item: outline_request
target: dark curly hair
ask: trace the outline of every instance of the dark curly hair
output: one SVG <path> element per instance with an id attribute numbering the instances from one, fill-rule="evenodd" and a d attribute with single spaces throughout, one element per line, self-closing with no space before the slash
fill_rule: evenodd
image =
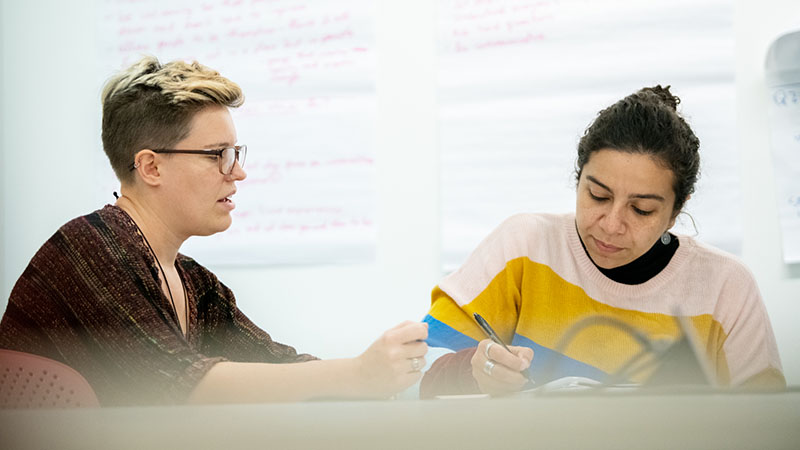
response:
<path id="1" fill-rule="evenodd" d="M 599 112 L 592 124 L 587 128 L 578 145 L 578 153 L 575 165 L 576 180 L 579 180 L 584 166 L 589 160 L 593 152 L 604 149 L 610 149 L 627 152 L 647 154 L 655 157 L 674 173 L 673 189 L 676 196 L 672 214 L 678 215 L 689 195 L 694 192 L 696 182 L 699 176 L 699 140 L 686 122 L 677 111 L 677 105 L 681 102 L 678 97 L 671 94 L 669 86 L 664 87 L 658 86 L 643 88 Z"/>

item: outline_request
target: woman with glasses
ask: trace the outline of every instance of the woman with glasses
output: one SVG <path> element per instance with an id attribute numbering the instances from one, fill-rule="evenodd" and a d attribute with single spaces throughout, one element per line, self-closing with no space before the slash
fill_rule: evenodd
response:
<path id="1" fill-rule="evenodd" d="M 708 360 L 709 379 L 692 379 L 724 386 L 751 386 L 778 388 L 785 386 L 775 339 L 761 295 L 749 270 L 733 256 L 669 231 L 694 189 L 699 172 L 699 140 L 675 108 L 680 101 L 666 88 L 659 86 L 639 90 L 601 111 L 579 142 L 576 165 L 577 193 L 574 214 L 518 214 L 506 220 L 479 245 L 462 267 L 442 280 L 432 293 L 432 306 L 425 320 L 430 326 L 428 344 L 456 351 L 436 360 L 421 382 L 421 396 L 477 392 L 503 394 L 566 377 L 581 377 L 603 382 L 641 383 L 651 381 L 655 360 L 668 357 L 665 350 L 682 335 L 682 325 L 697 337 L 700 357 Z M 506 346 L 488 339 L 473 317 L 474 312 L 486 320 Z M 666 382 L 680 381 L 676 376 Z"/>
<path id="2" fill-rule="evenodd" d="M 244 103 L 239 86 L 199 63 L 172 62 L 164 65 L 148 56 L 108 81 L 103 93 L 102 137 L 104 149 L 122 186 L 116 203 L 65 224 L 41 247 L 15 285 L 0 326 L 0 347 L 42 355 L 73 367 L 89 381 L 103 405 L 199 402 L 238 402 L 284 401 L 338 397 L 387 397 L 415 383 L 425 363 L 427 324 L 405 322 L 385 333 L 357 358 L 322 361 L 273 340 L 238 309 L 232 292 L 207 269 L 178 251 L 186 238 L 220 233 L 230 227 L 237 182 L 245 179 L 244 165 L 247 147 L 239 144 L 229 110 Z"/>

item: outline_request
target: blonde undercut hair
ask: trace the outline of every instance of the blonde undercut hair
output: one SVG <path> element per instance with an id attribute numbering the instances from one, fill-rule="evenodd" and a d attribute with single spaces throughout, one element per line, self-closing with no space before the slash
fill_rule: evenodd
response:
<path id="1" fill-rule="evenodd" d="M 130 168 L 137 152 L 143 149 L 168 148 L 187 137 L 191 129 L 191 121 L 197 112 L 209 106 L 239 107 L 244 103 L 244 97 L 240 87 L 214 70 L 195 62 L 174 61 L 162 65 L 154 56 L 146 56 L 131 66 L 112 77 L 105 85 L 102 94 L 102 138 L 104 150 L 118 179 L 124 184 L 134 180 Z"/>

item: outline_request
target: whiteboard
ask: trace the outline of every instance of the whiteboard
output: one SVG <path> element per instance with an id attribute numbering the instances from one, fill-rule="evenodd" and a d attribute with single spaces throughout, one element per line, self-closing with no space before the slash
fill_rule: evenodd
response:
<path id="1" fill-rule="evenodd" d="M 800 59 L 800 30 L 787 32 L 771 43 L 768 51 L 765 66 L 767 103 L 770 126 L 770 138 L 775 174 L 774 179 L 780 227 L 781 231 L 783 260 L 787 263 L 800 263 Z"/>
<path id="2" fill-rule="evenodd" d="M 446 272 L 459 266 L 476 244 L 504 219 L 517 212 L 574 212 L 575 196 L 574 164 L 578 140 L 598 111 L 645 86 L 672 85 L 672 92 L 682 98 L 681 111 L 701 141 L 701 177 L 695 193 L 684 209 L 692 216 L 680 215 L 676 229 L 736 254 L 741 252 L 742 227 L 739 158 L 734 138 L 735 120 L 734 46 L 731 1 L 720 0 L 596 1 L 584 0 L 447 0 L 440 2 L 438 31 L 440 144 L 442 156 L 442 261 Z"/>
<path id="3" fill-rule="evenodd" d="M 374 39 L 369 1 L 282 0 L 256 1 L 227 0 L 201 1 L 111 0 L 103 1 L 96 28 L 100 39 L 98 72 L 103 79 L 150 53 L 164 62 L 176 59 L 196 60 L 241 85 L 246 97 L 245 105 L 232 111 L 240 143 L 248 144 L 247 179 L 239 183 L 232 225 L 226 232 L 207 237 L 192 237 L 181 250 L 203 263 L 223 265 L 336 263 L 370 261 L 374 258 L 376 221 L 375 210 L 373 127 L 376 105 L 373 75 Z M 98 195 L 106 202 L 115 185 L 107 161 L 97 158 Z"/>

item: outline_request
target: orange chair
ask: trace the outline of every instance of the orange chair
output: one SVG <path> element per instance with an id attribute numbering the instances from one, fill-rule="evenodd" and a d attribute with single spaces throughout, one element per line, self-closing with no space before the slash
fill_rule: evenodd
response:
<path id="1" fill-rule="evenodd" d="M 23 408 L 55 408 L 98 407 L 99 403 L 94 391 L 83 376 L 72 368 L 57 361 L 36 355 L 4 349 L 0 349 L 0 409 Z"/>

